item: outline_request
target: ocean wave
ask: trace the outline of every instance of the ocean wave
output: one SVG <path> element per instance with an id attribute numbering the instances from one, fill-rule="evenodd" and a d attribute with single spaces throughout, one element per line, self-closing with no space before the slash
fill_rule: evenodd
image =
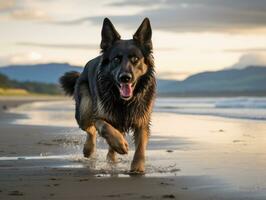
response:
<path id="1" fill-rule="evenodd" d="M 215 107 L 218 108 L 266 108 L 266 98 L 234 98 L 232 99 L 227 99 L 219 100 L 216 102 L 215 103 Z"/>
<path id="2" fill-rule="evenodd" d="M 164 112 L 180 114 L 201 115 L 207 115 L 223 117 L 228 118 L 247 119 L 258 120 L 266 120 L 266 97 L 220 97 L 218 98 L 159 98 L 157 99 L 154 110 L 156 112 Z"/>

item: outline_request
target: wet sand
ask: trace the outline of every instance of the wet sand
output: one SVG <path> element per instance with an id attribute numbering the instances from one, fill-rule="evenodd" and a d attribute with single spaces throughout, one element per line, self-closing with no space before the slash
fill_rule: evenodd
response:
<path id="1" fill-rule="evenodd" d="M 99 138 L 97 154 L 94 159 L 84 159 L 81 154 L 85 135 L 76 127 L 65 127 L 10 124 L 15 119 L 27 117 L 21 114 L 6 113 L 5 110 L 0 112 L 0 199 L 266 199 L 266 123 L 262 121 L 227 119 L 216 117 L 180 115 L 165 113 L 153 113 L 152 133 L 147 153 L 146 175 L 141 177 L 131 176 L 127 173 L 133 153 L 133 147 L 131 143 L 131 150 L 128 156 L 119 156 L 120 161 L 116 166 L 110 165 L 105 161 L 106 144 Z M 33 99 L 0 100 L 1 109 L 4 104 L 8 107 L 17 106 L 23 103 L 35 101 L 34 97 Z"/>

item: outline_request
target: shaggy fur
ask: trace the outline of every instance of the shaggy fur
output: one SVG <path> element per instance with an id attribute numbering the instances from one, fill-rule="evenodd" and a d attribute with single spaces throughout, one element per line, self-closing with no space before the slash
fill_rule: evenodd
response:
<path id="1" fill-rule="evenodd" d="M 96 129 L 100 135 L 105 138 L 110 147 L 108 157 L 110 160 L 115 161 L 115 152 L 122 154 L 127 153 L 128 149 L 127 143 L 123 135 L 130 130 L 134 132 L 134 136 L 136 147 L 134 158 L 131 165 L 131 171 L 136 172 L 144 172 L 145 151 L 149 134 L 150 116 L 152 109 L 155 93 L 156 85 L 154 73 L 154 65 L 152 53 L 151 30 L 149 19 L 145 19 L 131 40 L 121 40 L 119 35 L 110 21 L 107 17 L 103 22 L 101 47 L 102 51 L 101 55 L 88 62 L 85 67 L 83 72 L 80 74 L 76 72 L 68 72 L 60 78 L 61 85 L 67 95 L 73 95 L 76 103 L 76 119 L 80 128 L 88 133 L 87 141 L 84 146 L 84 156 L 89 157 L 94 152 L 95 144 L 95 134 Z"/>
<path id="2" fill-rule="evenodd" d="M 63 87 L 63 91 L 64 90 L 66 95 L 71 96 L 74 94 L 74 89 L 76 82 L 80 75 L 81 74 L 75 71 L 70 71 L 72 72 L 67 72 L 61 77 L 59 81 L 61 86 Z"/>

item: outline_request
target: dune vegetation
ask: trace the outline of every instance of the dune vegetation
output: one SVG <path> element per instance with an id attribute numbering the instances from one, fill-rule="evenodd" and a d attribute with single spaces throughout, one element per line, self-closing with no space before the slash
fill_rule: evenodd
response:
<path id="1" fill-rule="evenodd" d="M 62 94 L 61 89 L 57 84 L 44 83 L 28 81 L 19 81 L 11 80 L 6 76 L 2 74 L 0 74 L 0 95 L 31 95 L 33 94 L 58 95 Z"/>

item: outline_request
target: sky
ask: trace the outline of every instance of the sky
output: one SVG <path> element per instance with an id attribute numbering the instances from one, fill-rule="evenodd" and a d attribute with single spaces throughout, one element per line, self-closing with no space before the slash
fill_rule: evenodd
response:
<path id="1" fill-rule="evenodd" d="M 250 65 L 266 65 L 266 1 L 262 0 L 162 0 L 104 0 L 100 1 L 78 0 L 0 0 L 0 66 L 15 64 L 29 64 L 55 62 L 66 63 L 82 66 L 99 54 L 100 34 L 103 20 L 106 16 L 111 20 L 123 39 L 131 39 L 144 17 L 149 17 L 153 31 L 154 57 L 158 76 L 162 78 L 183 79 L 192 74 L 204 71 L 214 71 L 232 67 L 241 68 Z"/>

